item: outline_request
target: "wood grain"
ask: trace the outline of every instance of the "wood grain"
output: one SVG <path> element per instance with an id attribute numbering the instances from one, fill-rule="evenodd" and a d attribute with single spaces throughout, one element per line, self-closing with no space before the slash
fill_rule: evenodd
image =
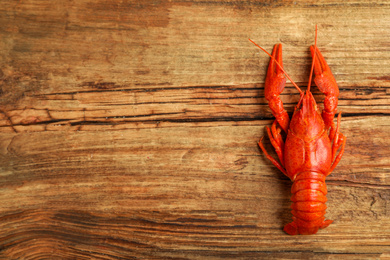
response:
<path id="1" fill-rule="evenodd" d="M 54 0 L 10 1 L 0 0 L 0 153 L 0 257 L 6 259 L 221 259 L 390 259 L 390 117 L 390 43 L 390 1 L 180 1 L 64 1 Z M 264 97 L 264 80 L 269 58 L 247 40 L 252 39 L 270 51 L 275 43 L 283 43 L 284 68 L 301 87 L 307 85 L 310 63 L 309 46 L 314 42 L 314 24 L 318 24 L 318 45 L 333 71 L 340 88 L 339 111 L 343 112 L 341 131 L 348 137 L 346 151 L 338 167 L 327 179 L 328 188 L 327 217 L 335 222 L 314 236 L 291 237 L 282 232 L 283 225 L 290 221 L 290 181 L 269 162 L 257 147 L 257 142 L 274 119 Z M 281 97 L 290 113 L 300 97 L 289 82 Z M 314 95 L 321 107 L 324 96 L 314 87 Z M 266 147 L 274 155 L 267 140 Z"/>

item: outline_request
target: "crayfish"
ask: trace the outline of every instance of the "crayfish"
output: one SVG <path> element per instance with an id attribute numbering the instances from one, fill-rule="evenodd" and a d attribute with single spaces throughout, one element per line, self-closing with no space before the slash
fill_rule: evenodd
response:
<path id="1" fill-rule="evenodd" d="M 310 46 L 312 61 L 308 86 L 305 94 L 292 80 L 289 75 L 284 71 L 282 61 L 282 44 L 274 45 L 272 55 L 254 42 L 248 39 L 271 57 L 265 82 L 265 97 L 276 120 L 272 124 L 271 129 L 267 126 L 267 131 L 270 141 L 276 152 L 279 162 L 268 154 L 262 142 L 264 135 L 258 143 L 265 155 L 277 168 L 293 181 L 291 192 L 292 209 L 293 221 L 284 227 L 284 231 L 291 235 L 300 234 L 304 235 L 315 234 L 319 229 L 323 229 L 333 222 L 332 220 L 325 220 L 326 198 L 327 191 L 325 179 L 335 168 L 343 155 L 346 141 L 346 137 L 339 131 L 340 127 L 341 113 L 337 116 L 337 127 L 333 122 L 337 110 L 339 91 L 336 81 L 326 61 L 317 47 L 317 26 L 316 29 L 314 46 Z M 286 76 L 300 93 L 300 99 L 294 110 L 291 120 L 281 101 L 280 96 L 286 84 Z M 314 71 L 314 83 L 325 96 L 324 107 L 321 114 L 310 89 Z M 284 141 L 282 135 L 282 131 L 287 135 Z"/>

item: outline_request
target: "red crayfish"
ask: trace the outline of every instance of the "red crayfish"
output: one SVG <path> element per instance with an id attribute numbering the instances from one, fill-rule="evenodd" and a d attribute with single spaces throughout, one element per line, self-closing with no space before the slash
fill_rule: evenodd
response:
<path id="1" fill-rule="evenodd" d="M 312 62 L 308 86 L 305 93 L 295 84 L 284 70 L 282 63 L 282 44 L 275 45 L 271 55 L 253 41 L 249 39 L 254 44 L 268 54 L 271 58 L 268 69 L 265 84 L 265 97 L 268 102 L 273 114 L 276 119 L 273 123 L 271 129 L 267 127 L 268 136 L 279 158 L 279 162 L 269 155 L 262 144 L 263 136 L 259 142 L 259 146 L 269 160 L 280 170 L 293 181 L 291 192 L 293 222 L 284 226 L 284 231 L 291 235 L 300 234 L 304 235 L 315 234 L 318 230 L 326 227 L 334 221 L 325 219 L 326 201 L 327 188 L 325 182 L 325 177 L 331 173 L 339 162 L 343 154 L 346 141 L 346 137 L 339 132 L 341 113 L 337 116 L 337 128 L 333 121 L 336 113 L 338 101 L 339 89 L 328 65 L 317 47 L 317 29 L 316 27 L 315 40 L 315 45 L 310 47 Z M 290 122 L 289 117 L 279 96 L 285 87 L 286 76 L 300 93 L 300 98 Z M 324 108 L 320 114 L 315 100 L 310 90 L 314 70 L 314 82 L 321 92 L 325 94 Z M 288 134 L 284 142 L 281 130 Z"/>

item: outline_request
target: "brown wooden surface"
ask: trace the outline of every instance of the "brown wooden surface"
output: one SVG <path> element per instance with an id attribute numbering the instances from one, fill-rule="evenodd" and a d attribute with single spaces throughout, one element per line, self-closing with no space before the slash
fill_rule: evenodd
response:
<path id="1" fill-rule="evenodd" d="M 5 259 L 125 259 L 136 257 L 147 259 L 255 259 L 374 259 L 390 257 L 390 116 L 390 1 L 113 1 L 56 1 L 42 0 L 16 1 L 0 0 L 0 256 Z M 275 43 L 283 42 L 285 70 L 303 87 L 307 84 L 310 64 L 309 46 L 314 43 L 314 24 L 318 24 L 318 44 L 340 86 L 339 111 L 343 112 L 341 130 L 348 138 L 345 154 L 336 170 L 327 178 L 328 190 L 327 217 L 335 223 L 313 236 L 288 236 L 281 229 L 291 220 L 289 199 L 291 182 L 269 162 L 259 150 L 257 142 L 273 119 L 264 97 L 264 80 L 269 58 L 247 40 L 251 38 L 270 51 Z M 296 91 L 289 83 L 281 97 L 290 113 L 299 98 Z M 314 87 L 315 96 L 321 105 L 324 96 Z"/>

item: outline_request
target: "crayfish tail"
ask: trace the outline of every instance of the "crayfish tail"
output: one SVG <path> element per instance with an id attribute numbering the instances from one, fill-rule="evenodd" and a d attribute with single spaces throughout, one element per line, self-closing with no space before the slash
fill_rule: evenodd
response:
<path id="1" fill-rule="evenodd" d="M 316 234 L 318 230 L 326 227 L 334 221 L 330 220 L 325 220 L 326 206 L 325 204 L 327 200 L 326 197 L 327 191 L 325 181 L 325 175 L 318 172 L 304 172 L 297 175 L 292 187 L 292 195 L 291 199 L 293 203 L 291 207 L 293 217 L 293 221 L 284 227 L 285 232 L 291 235 L 298 235 L 296 234 L 305 235 Z"/>
<path id="2" fill-rule="evenodd" d="M 291 235 L 297 235 L 299 234 L 298 229 L 298 228 L 295 222 L 292 222 L 286 225 L 285 226 L 283 230 L 288 234 Z"/>
<path id="3" fill-rule="evenodd" d="M 320 228 L 321 229 L 328 227 L 332 222 L 333 224 L 333 220 L 325 220 Z"/>

